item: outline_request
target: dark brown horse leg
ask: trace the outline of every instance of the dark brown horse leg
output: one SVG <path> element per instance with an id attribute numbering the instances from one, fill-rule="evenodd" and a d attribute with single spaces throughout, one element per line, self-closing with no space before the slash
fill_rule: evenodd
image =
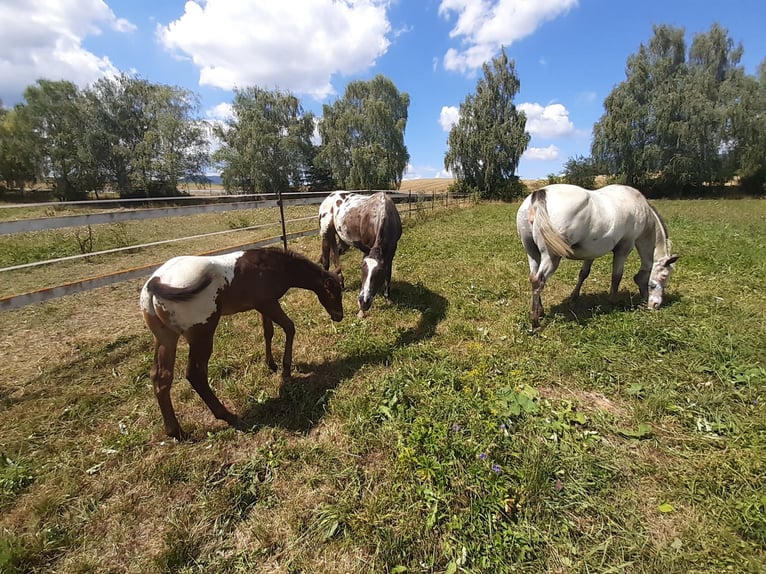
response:
<path id="1" fill-rule="evenodd" d="M 208 365 L 213 347 L 213 337 L 218 320 L 214 319 L 204 325 L 195 325 L 185 334 L 189 344 L 189 356 L 186 375 L 192 386 L 217 419 L 225 421 L 231 425 L 235 425 L 239 422 L 239 418 L 222 404 L 209 386 L 208 377 Z"/>
<path id="2" fill-rule="evenodd" d="M 390 290 L 392 271 L 392 262 L 387 265 L 385 282 L 384 287 L 383 294 L 385 298 L 390 300 Z"/>
<path id="3" fill-rule="evenodd" d="M 278 368 L 273 356 L 272 347 L 272 342 L 274 333 L 273 322 L 263 314 L 261 314 L 265 346 L 265 359 L 268 366 L 273 372 L 277 372 Z"/>
<path id="4" fill-rule="evenodd" d="M 282 378 L 286 380 L 290 378 L 292 359 L 293 344 L 295 332 L 295 327 L 293 321 L 285 314 L 278 301 L 274 301 L 271 305 L 261 311 L 263 315 L 280 326 L 285 333 L 285 343 L 282 363 L 283 367 Z"/>
<path id="5" fill-rule="evenodd" d="M 328 270 L 331 262 L 331 255 L 337 247 L 336 242 L 334 229 L 330 229 L 326 234 L 322 236 L 321 243 L 321 252 L 320 263 L 325 270 Z"/>
<path id="6" fill-rule="evenodd" d="M 146 321 L 155 338 L 155 346 L 153 363 L 150 372 L 154 393 L 162 415 L 166 435 L 180 440 L 184 437 L 175 414 L 170 393 L 174 376 L 174 366 L 179 335 L 171 330 L 166 328 L 156 316 L 145 316 Z"/>

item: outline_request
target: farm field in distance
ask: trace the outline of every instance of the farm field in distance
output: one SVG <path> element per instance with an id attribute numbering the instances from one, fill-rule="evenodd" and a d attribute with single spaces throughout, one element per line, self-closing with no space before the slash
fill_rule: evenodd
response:
<path id="1" fill-rule="evenodd" d="M 139 281 L 130 281 L 0 314 L 0 346 L 4 359 L 0 397 L 0 572 L 366 573 L 371 572 L 587 572 L 676 573 L 763 572 L 766 561 L 766 347 L 766 200 L 655 200 L 680 259 L 659 312 L 642 309 L 632 277 L 639 264 L 635 252 L 628 260 L 617 304 L 608 303 L 611 259 L 598 259 L 577 303 L 566 301 L 580 271 L 578 262 L 563 262 L 542 293 L 547 316 L 540 331 L 530 334 L 528 263 L 515 229 L 516 203 L 482 203 L 407 217 L 394 264 L 391 302 L 377 298 L 366 319 L 355 318 L 361 253 L 351 250 L 343 256 L 346 319 L 333 324 L 311 292 L 288 292 L 282 304 L 296 325 L 293 380 L 285 384 L 264 365 L 263 337 L 257 312 L 222 318 L 210 364 L 210 382 L 221 400 L 243 416 L 249 430 L 237 431 L 216 420 L 183 377 L 186 347 L 180 344 L 172 399 L 181 423 L 193 439 L 180 443 L 166 439 L 148 375 L 153 341 L 138 312 Z M 320 251 L 318 237 L 306 237 L 290 245 L 316 261 Z M 275 350 L 280 356 L 284 333 L 276 329 Z"/>

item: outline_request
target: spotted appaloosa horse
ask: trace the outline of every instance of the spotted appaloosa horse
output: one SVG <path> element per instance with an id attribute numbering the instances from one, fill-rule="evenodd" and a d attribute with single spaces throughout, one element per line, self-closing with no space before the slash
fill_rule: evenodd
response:
<path id="1" fill-rule="evenodd" d="M 376 293 L 382 288 L 384 297 L 390 298 L 390 286 L 392 271 L 392 263 L 402 231 L 401 219 L 395 204 L 385 192 L 379 192 L 369 196 L 349 192 L 337 191 L 328 195 L 321 204 L 319 212 L 320 233 L 322 240 L 321 263 L 325 270 L 329 269 L 331 259 L 337 273 L 342 276 L 339 259 L 340 253 L 352 245 L 365 254 L 362 263 L 362 286 L 358 297 L 359 317 L 363 316 L 369 309 Z"/>
<path id="2" fill-rule="evenodd" d="M 671 247 L 665 224 L 656 210 L 638 190 L 624 185 L 610 185 L 594 191 L 584 189 L 574 185 L 554 184 L 535 191 L 524 200 L 517 213 L 517 228 L 528 257 L 532 290 L 531 317 L 532 328 L 536 328 L 543 313 L 541 294 L 547 280 L 556 270 L 562 257 L 583 261 L 578 280 L 570 298 L 577 299 L 583 283 L 588 276 L 594 259 L 613 251 L 613 264 L 610 297 L 614 301 L 622 277 L 625 261 L 635 246 L 639 254 L 642 264 L 634 278 L 642 298 L 647 300 L 649 308 L 656 309 L 661 306 L 664 290 L 678 256 L 670 253 Z"/>
<path id="3" fill-rule="evenodd" d="M 284 331 L 286 339 L 283 360 L 283 379 L 290 376 L 295 325 L 280 306 L 279 300 L 292 286 L 313 291 L 334 322 L 343 318 L 341 281 L 339 277 L 299 254 L 273 249 L 253 249 L 217 256 L 184 256 L 172 258 L 155 271 L 142 288 L 140 302 L 144 319 L 155 338 L 154 362 L 150 374 L 167 435 L 181 439 L 183 434 L 172 405 L 170 391 L 174 376 L 174 365 L 179 337 L 183 336 L 190 344 L 186 377 L 216 417 L 234 425 L 240 420 L 218 400 L 208 383 L 208 363 L 212 352 L 214 335 L 220 317 L 254 309 L 261 313 L 266 350 L 266 362 L 273 371 L 278 370 L 271 349 L 275 321 Z"/>

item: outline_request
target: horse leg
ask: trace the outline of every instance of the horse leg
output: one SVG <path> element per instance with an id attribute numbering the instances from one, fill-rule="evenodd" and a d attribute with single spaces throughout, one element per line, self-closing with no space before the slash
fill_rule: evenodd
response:
<path id="1" fill-rule="evenodd" d="M 571 300 L 575 300 L 579 297 L 581 288 L 585 280 L 586 280 L 590 273 L 593 262 L 593 259 L 583 261 L 580 272 L 579 271 L 578 281 L 570 297 Z"/>
<path id="2" fill-rule="evenodd" d="M 261 314 L 265 346 L 265 355 L 266 363 L 273 372 L 276 372 L 278 368 L 273 356 L 272 347 L 272 342 L 274 333 L 273 322 L 263 314 Z"/>
<path id="3" fill-rule="evenodd" d="M 392 273 L 392 262 L 389 262 L 386 268 L 386 274 L 383 292 L 383 296 L 390 301 L 390 288 Z"/>
<path id="4" fill-rule="evenodd" d="M 546 252 L 541 254 L 539 265 L 533 265 L 533 260 L 530 256 L 530 268 L 536 267 L 536 272 L 533 271 L 530 275 L 530 281 L 532 288 L 532 299 L 530 319 L 531 319 L 532 328 L 538 328 L 540 324 L 540 319 L 544 314 L 544 309 L 542 304 L 541 295 L 548 277 L 552 275 L 559 265 L 561 258 L 558 256 L 552 256 Z"/>
<path id="5" fill-rule="evenodd" d="M 170 393 L 174 376 L 174 366 L 179 335 L 167 329 L 164 336 L 156 334 L 154 359 L 150 374 L 156 399 L 158 403 L 163 420 L 164 429 L 167 436 L 180 440 L 185 436 L 175 414 Z"/>
<path id="6" fill-rule="evenodd" d="M 267 319 L 276 323 L 282 328 L 285 333 L 285 343 L 283 357 L 283 366 L 282 379 L 286 380 L 290 378 L 292 359 L 293 344 L 295 332 L 295 327 L 293 322 L 285 313 L 281 307 L 277 299 L 271 305 L 259 310 Z"/>
<path id="7" fill-rule="evenodd" d="M 651 274 L 653 263 L 653 252 L 654 248 L 653 243 L 649 240 L 645 241 L 640 238 L 636 243 L 636 248 L 640 256 L 641 264 L 638 272 L 633 278 L 639 289 L 640 295 L 643 300 L 648 300 L 648 281 Z"/>
<path id="8" fill-rule="evenodd" d="M 329 270 L 331 259 L 331 255 L 335 250 L 337 246 L 336 245 L 335 233 L 334 229 L 330 229 L 322 235 L 321 242 L 321 251 L 320 264 L 325 270 Z"/>
<path id="9" fill-rule="evenodd" d="M 147 325 L 154 335 L 155 343 L 153 363 L 150 372 L 154 393 L 162 416 L 166 435 L 181 440 L 183 434 L 175 414 L 170 393 L 174 375 L 174 365 L 176 356 L 179 334 L 165 326 L 158 316 L 145 314 L 144 318 Z"/>
<path id="10" fill-rule="evenodd" d="M 610 289 L 609 300 L 613 303 L 617 301 L 617 296 L 620 283 L 623 275 L 625 262 L 633 247 L 633 243 L 621 242 L 613 249 L 613 259 L 611 283 Z"/>
<path id="11" fill-rule="evenodd" d="M 203 325 L 196 325 L 189 329 L 185 335 L 189 344 L 189 355 L 186 376 L 194 389 L 203 400 L 216 418 L 224 421 L 233 426 L 239 422 L 239 418 L 222 404 L 209 386 L 208 375 L 208 366 L 213 347 L 214 333 L 219 319 L 215 318 Z"/>

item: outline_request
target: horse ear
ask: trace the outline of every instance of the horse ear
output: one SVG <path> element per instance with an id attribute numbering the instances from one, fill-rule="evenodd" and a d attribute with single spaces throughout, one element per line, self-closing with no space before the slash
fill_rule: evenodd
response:
<path id="1" fill-rule="evenodd" d="M 674 254 L 667 258 L 665 262 L 665 266 L 667 267 L 673 264 L 678 260 L 679 256 L 680 255 Z"/>
<path id="2" fill-rule="evenodd" d="M 340 268 L 337 268 L 334 273 L 336 274 L 340 282 L 341 289 L 345 289 L 345 285 L 344 278 L 342 272 Z"/>

